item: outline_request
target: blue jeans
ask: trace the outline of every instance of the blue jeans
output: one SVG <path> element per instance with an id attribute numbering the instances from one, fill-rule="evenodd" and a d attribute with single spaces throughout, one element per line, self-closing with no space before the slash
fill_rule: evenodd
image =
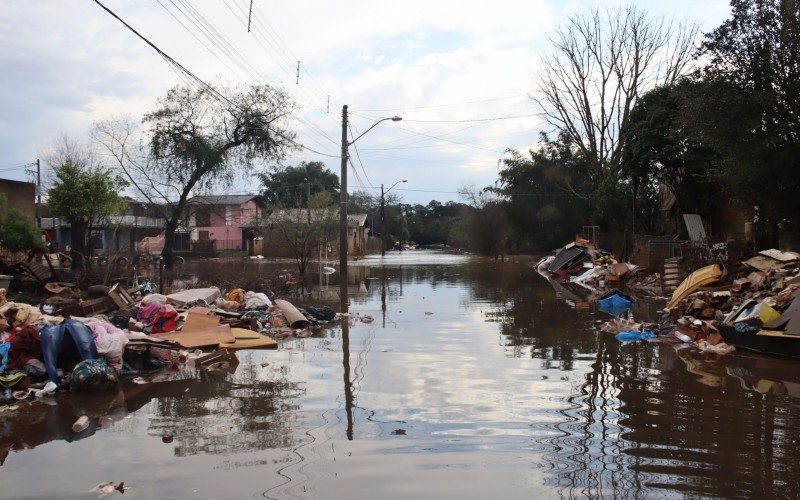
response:
<path id="1" fill-rule="evenodd" d="M 91 330 L 81 322 L 69 319 L 58 325 L 46 325 L 40 328 L 40 341 L 44 364 L 50 381 L 58 384 L 58 376 L 57 371 L 59 364 L 65 365 L 68 363 L 73 364 L 82 360 L 97 359 L 98 355 Z"/>

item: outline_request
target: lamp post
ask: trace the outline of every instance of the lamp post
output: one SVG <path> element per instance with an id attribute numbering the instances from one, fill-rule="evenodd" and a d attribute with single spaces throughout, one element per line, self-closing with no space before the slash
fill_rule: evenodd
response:
<path id="1" fill-rule="evenodd" d="M 381 257 L 385 256 L 385 250 L 386 246 L 385 235 L 386 226 L 385 221 L 385 195 L 398 184 L 407 182 L 407 180 L 402 180 L 394 183 L 389 189 L 384 192 L 384 186 L 385 185 L 381 184 L 381 203 L 380 207 L 381 227 Z"/>
<path id="2" fill-rule="evenodd" d="M 349 155 L 348 150 L 349 146 L 354 143 L 360 138 L 380 123 L 387 120 L 398 121 L 403 119 L 398 116 L 382 118 L 377 121 L 362 133 L 351 141 L 347 141 L 348 117 L 348 106 L 343 104 L 342 113 L 341 165 L 340 186 L 340 222 L 339 226 L 340 238 L 339 244 L 340 262 L 340 304 L 341 312 L 345 313 L 348 309 L 347 302 L 347 259 L 348 255 L 347 234 L 347 164 Z"/>

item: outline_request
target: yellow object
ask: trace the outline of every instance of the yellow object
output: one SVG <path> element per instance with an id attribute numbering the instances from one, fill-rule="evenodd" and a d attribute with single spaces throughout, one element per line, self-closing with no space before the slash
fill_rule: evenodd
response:
<path id="1" fill-rule="evenodd" d="M 760 306 L 759 313 L 759 318 L 764 325 L 776 320 L 781 316 L 780 312 L 779 312 L 767 304 L 762 302 Z"/>
<path id="2" fill-rule="evenodd" d="M 675 290 L 671 299 L 667 306 L 668 309 L 675 307 L 686 297 L 701 287 L 711 283 L 719 281 L 722 277 L 724 273 L 721 267 L 717 264 L 713 264 L 699 269 L 690 274 Z"/>

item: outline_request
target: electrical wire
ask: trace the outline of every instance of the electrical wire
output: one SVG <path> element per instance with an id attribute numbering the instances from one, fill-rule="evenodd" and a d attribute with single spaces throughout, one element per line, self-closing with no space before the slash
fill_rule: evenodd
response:
<path id="1" fill-rule="evenodd" d="M 169 0 L 172 5 L 192 23 L 225 57 L 229 59 L 258 84 L 260 80 L 259 72 L 251 62 L 232 44 L 198 11 L 183 0 L 176 0 L 186 7 L 186 10 L 177 5 L 173 0 Z M 163 4 L 161 0 L 157 0 L 162 7 L 166 10 L 199 42 L 216 58 L 231 71 L 231 67 L 200 39 Z M 313 130 L 316 133 L 335 144 L 337 144 L 330 136 L 312 123 L 300 117 L 295 117 Z M 226 4 L 229 10 L 236 15 L 227 3 Z"/>
<path id="2" fill-rule="evenodd" d="M 348 127 L 350 134 L 351 139 L 350 144 L 352 145 L 359 163 L 366 179 L 369 185 L 373 187 L 373 185 L 365 169 L 362 161 L 357 147 L 355 143 L 355 139 L 352 139 L 355 137 L 352 128 L 349 122 Z"/>
<path id="3" fill-rule="evenodd" d="M 147 38 L 145 37 L 102 3 L 98 0 L 92 0 L 109 14 L 117 20 L 154 50 L 171 66 L 178 70 L 189 78 L 199 87 L 207 90 L 213 97 L 221 102 L 225 102 L 232 106 L 238 108 L 238 106 L 212 86 L 200 78 L 167 54 Z M 295 146 L 325 156 L 335 157 L 334 155 L 330 155 L 316 151 L 296 141 L 290 137 L 276 130 L 272 130 L 273 133 Z"/>
<path id="4" fill-rule="evenodd" d="M 464 105 L 470 104 L 490 102 L 517 98 L 522 97 L 527 97 L 527 94 L 519 94 L 515 95 L 488 99 L 473 100 L 464 102 L 434 105 L 414 107 L 388 108 L 378 109 L 357 109 L 356 112 L 388 112 L 397 111 L 416 110 L 437 108 L 444 107 Z"/>
<path id="5" fill-rule="evenodd" d="M 433 120 L 411 119 L 404 119 L 405 122 L 435 123 L 457 123 L 480 122 L 496 121 L 529 117 L 536 116 L 541 116 L 540 112 L 531 114 L 517 115 L 494 117 L 489 118 L 473 119 L 447 120 Z"/>

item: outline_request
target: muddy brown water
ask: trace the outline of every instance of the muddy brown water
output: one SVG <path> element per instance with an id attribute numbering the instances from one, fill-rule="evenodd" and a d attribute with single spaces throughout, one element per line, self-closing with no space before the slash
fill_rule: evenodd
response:
<path id="1" fill-rule="evenodd" d="M 243 351 L 238 369 L 228 376 L 183 371 L 158 384 L 127 384 L 123 393 L 86 397 L 64 396 L 0 413 L 0 498 L 97 498 L 87 490 L 104 481 L 125 481 L 125 498 L 357 498 L 724 497 L 784 497 L 798 494 L 797 440 L 800 436 L 800 378 L 795 361 L 742 353 L 719 358 L 669 346 L 644 343 L 624 345 L 593 328 L 604 313 L 570 308 L 526 262 L 500 262 L 431 252 L 411 251 L 351 263 L 351 312 L 374 317 L 375 322 L 332 327 L 311 338 L 285 341 L 277 351 Z M 337 288 L 337 275 L 315 278 L 315 297 L 331 297 Z M 92 416 L 90 427 L 77 435 L 69 427 L 81 413 Z M 164 432 L 175 434 L 172 443 L 161 442 Z"/>

